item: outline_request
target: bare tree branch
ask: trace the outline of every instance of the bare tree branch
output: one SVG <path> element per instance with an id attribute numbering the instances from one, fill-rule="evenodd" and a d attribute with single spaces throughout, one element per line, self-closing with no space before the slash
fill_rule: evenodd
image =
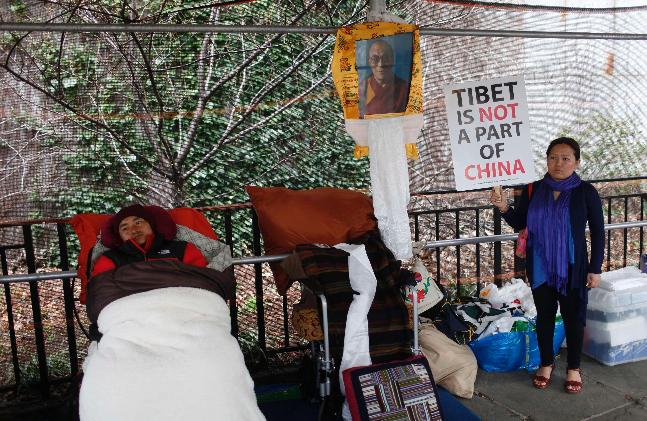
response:
<path id="1" fill-rule="evenodd" d="M 100 121 L 91 117 L 70 105 L 70 104 L 52 95 L 40 86 L 27 79 L 13 70 L 12 68 L 7 66 L 4 64 L 0 64 L 0 68 L 2 68 L 9 73 L 16 79 L 24 83 L 34 89 L 40 92 L 47 97 L 52 99 L 60 106 L 83 119 L 103 129 L 111 134 L 115 139 L 119 141 L 120 145 L 130 152 L 137 156 L 141 156 L 111 128 Z M 141 159 L 156 172 L 161 172 L 150 160 L 142 156 Z"/>
<path id="2" fill-rule="evenodd" d="M 161 96 L 158 89 L 155 76 L 152 71 L 148 57 L 149 57 L 144 51 L 140 42 L 136 34 L 132 32 L 130 35 L 139 50 L 144 67 L 146 71 L 155 97 L 158 103 L 158 108 L 161 115 L 164 113 L 164 101 Z M 165 154 L 172 168 L 176 170 L 173 160 L 173 155 L 172 150 L 165 137 L 162 130 L 164 119 L 162 118 L 156 123 L 158 137 L 165 151 Z"/>
<path id="3" fill-rule="evenodd" d="M 79 5 L 78 9 L 80 10 L 104 15 L 108 17 L 116 18 L 120 18 L 121 16 L 117 14 L 108 13 L 107 11 L 103 10 L 91 9 L 87 7 Z M 47 3 L 55 5 L 62 7 L 68 7 L 70 6 L 65 3 L 52 0 L 41 0 L 45 3 Z M 79 4 L 81 3 L 80 1 Z"/>
<path id="4" fill-rule="evenodd" d="M 224 143 L 231 143 L 241 138 L 248 133 L 258 129 L 272 119 L 283 112 L 292 105 L 297 102 L 299 102 L 323 82 L 331 75 L 328 73 L 323 77 L 321 78 L 307 90 L 297 97 L 293 98 L 264 119 L 240 132 L 234 136 L 228 139 L 223 135 L 218 142 L 218 146 L 213 148 L 206 154 L 183 175 L 184 180 L 188 178 L 208 161 Z M 247 113 L 249 113 L 254 109 L 250 108 Z"/>
<path id="5" fill-rule="evenodd" d="M 323 65 L 311 71 L 306 67 L 329 55 L 330 37 L 312 40 L 306 36 L 295 45 L 291 34 L 225 36 L 217 34 L 126 34 L 105 33 L 78 36 L 64 32 L 58 40 L 44 45 L 47 49 L 30 51 L 30 46 L 42 38 L 22 37 L 12 47 L 2 67 L 15 79 L 38 92 L 67 117 L 74 115 L 73 124 L 103 135 L 93 140 L 102 154 L 115 154 L 114 162 L 108 162 L 105 157 L 96 157 L 125 170 L 130 178 L 138 180 L 169 203 L 179 200 L 186 180 L 204 167 L 222 148 L 264 127 L 280 124 L 280 116 L 296 103 L 307 99 L 331 77 Z M 189 5 L 170 10 L 175 1 L 121 0 L 113 4 L 90 0 L 46 0 L 49 13 L 58 13 L 68 21 L 99 23 L 128 22 L 174 22 L 190 10 L 204 9 L 205 5 Z M 257 7 L 242 7 L 239 15 L 219 7 L 231 2 L 210 4 L 208 23 L 241 19 L 264 23 L 276 21 L 289 25 L 304 22 L 331 24 L 343 13 L 345 22 L 355 20 L 365 0 L 357 0 L 349 4 L 341 0 L 325 5 L 320 0 L 300 1 L 283 0 L 278 11 L 289 10 L 285 15 L 260 16 L 250 15 Z M 203 23 L 207 15 L 201 12 L 186 17 Z M 91 43 L 96 43 L 96 49 L 86 50 Z M 211 139 L 198 139 L 205 132 Z M 31 74 L 36 68 L 42 76 Z"/>
<path id="6" fill-rule="evenodd" d="M 184 144 L 179 150 L 178 157 L 176 161 L 179 168 L 185 160 L 194 142 L 199 123 L 204 113 L 207 104 L 210 99 L 217 91 L 221 87 L 239 73 L 242 69 L 248 65 L 258 56 L 264 52 L 264 49 L 260 49 L 252 54 L 237 67 L 224 76 L 213 86 L 209 90 L 205 95 L 199 98 Z M 311 4 L 304 8 L 302 12 L 298 14 L 295 18 L 291 20 L 290 25 L 294 25 L 304 17 L 318 2 L 314 0 Z M 268 46 L 272 45 L 274 41 L 281 38 L 284 34 L 276 34 L 268 39 L 262 46 Z"/>

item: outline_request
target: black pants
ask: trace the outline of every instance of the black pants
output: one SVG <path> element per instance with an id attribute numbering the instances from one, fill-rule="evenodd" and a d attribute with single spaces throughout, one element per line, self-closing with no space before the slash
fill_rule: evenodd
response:
<path id="1" fill-rule="evenodd" d="M 567 346 L 567 361 L 569 369 L 579 368 L 583 341 L 584 322 L 579 319 L 578 315 L 583 304 L 577 295 L 577 291 L 569 290 L 568 296 L 560 296 L 556 290 L 545 283 L 532 290 L 534 300 L 537 311 L 536 327 L 541 361 L 541 366 L 547 366 L 552 364 L 554 360 L 553 343 L 555 320 L 558 301 L 565 328 Z"/>

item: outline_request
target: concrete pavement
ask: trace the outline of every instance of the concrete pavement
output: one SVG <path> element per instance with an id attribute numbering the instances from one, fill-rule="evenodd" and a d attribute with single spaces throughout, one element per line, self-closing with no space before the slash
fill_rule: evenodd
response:
<path id="1" fill-rule="evenodd" d="M 485 421 L 530 420 L 542 421 L 585 420 L 647 420 L 647 360 L 608 367 L 586 356 L 582 356 L 583 391 L 576 395 L 567 394 L 564 390 L 566 363 L 565 349 L 562 349 L 557 359 L 552 381 L 548 388 L 542 391 L 532 386 L 532 373 L 521 371 L 509 373 L 489 373 L 479 369 L 475 387 L 476 391 L 472 400 L 460 399 L 462 403 Z"/>

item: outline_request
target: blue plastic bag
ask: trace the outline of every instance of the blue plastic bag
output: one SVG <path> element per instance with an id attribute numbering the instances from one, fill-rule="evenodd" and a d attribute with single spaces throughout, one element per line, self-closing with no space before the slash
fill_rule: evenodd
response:
<path id="1" fill-rule="evenodd" d="M 513 332 L 499 333 L 471 341 L 469 345 L 476 357 L 479 367 L 488 372 L 509 372 L 524 369 L 528 371 L 536 371 L 540 365 L 540 357 L 534 323 L 528 323 L 529 329 L 524 332 Z M 556 355 L 565 337 L 563 321 L 559 318 L 556 322 L 553 343 L 554 351 Z"/>

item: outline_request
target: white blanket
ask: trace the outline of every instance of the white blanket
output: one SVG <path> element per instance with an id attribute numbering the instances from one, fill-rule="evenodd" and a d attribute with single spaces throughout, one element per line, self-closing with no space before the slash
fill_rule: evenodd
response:
<path id="1" fill-rule="evenodd" d="M 244 364 L 243 356 L 236 340 L 230 333 L 229 309 L 224 300 L 217 294 L 197 288 L 163 288 L 133 295 L 114 301 L 103 309 L 99 316 L 98 325 L 103 336 L 96 349 L 91 349 L 84 363 L 84 376 L 80 393 L 80 421 L 136 421 L 149 420 L 162 421 L 265 420 L 256 403 L 252 380 Z"/>

